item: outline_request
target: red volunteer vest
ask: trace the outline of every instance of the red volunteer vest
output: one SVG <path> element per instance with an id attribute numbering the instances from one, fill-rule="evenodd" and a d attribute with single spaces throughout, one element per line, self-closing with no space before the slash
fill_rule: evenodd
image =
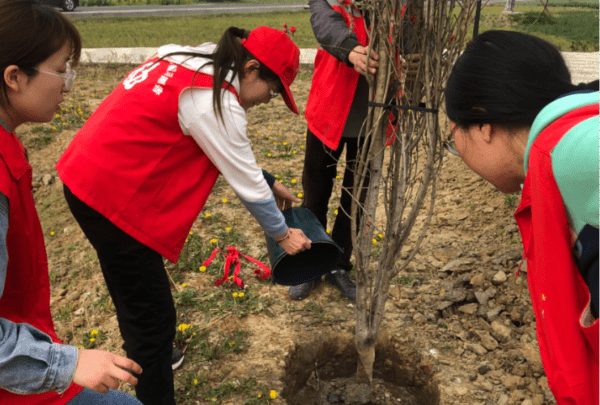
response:
<path id="1" fill-rule="evenodd" d="M 9 201 L 9 227 L 7 235 L 7 246 L 9 259 L 4 290 L 0 299 L 0 316 L 15 323 L 27 323 L 49 336 L 54 343 L 62 344 L 55 332 L 50 310 L 50 291 L 47 259 L 42 230 L 36 210 L 32 194 L 32 169 L 27 160 L 24 147 L 14 134 L 9 133 L 0 126 L 0 192 L 6 195 Z M 64 405 L 81 391 L 82 387 L 72 383 L 62 395 L 52 391 L 39 394 L 17 395 L 0 388 L 0 405 Z"/>
<path id="2" fill-rule="evenodd" d="M 598 117 L 598 103 L 571 111 L 550 125 L 540 133 L 531 148 L 528 171 L 524 184 L 521 201 L 515 215 L 522 237 L 524 249 L 528 262 L 528 282 L 531 299 L 536 319 L 536 329 L 542 361 L 550 387 L 559 405 L 598 405 L 599 393 L 599 324 L 597 320 L 591 327 L 582 327 L 579 321 L 583 311 L 589 301 L 589 291 L 579 272 L 572 256 L 570 230 L 562 198 L 552 172 L 551 151 L 567 131 L 589 117 Z"/>
<path id="3" fill-rule="evenodd" d="M 155 57 L 132 71 L 100 105 L 77 134 L 56 166 L 61 179 L 77 197 L 104 216 L 123 231 L 173 262 L 177 261 L 190 229 L 201 210 L 218 176 L 219 172 L 192 137 L 182 133 L 178 119 L 178 103 L 181 92 L 190 86 L 212 88 L 212 77 L 163 60 L 158 63 Z M 230 90 L 237 96 L 235 89 L 230 86 Z"/>
<path id="4" fill-rule="evenodd" d="M 305 115 L 309 130 L 328 147 L 335 150 L 339 144 L 352 103 L 358 82 L 359 73 L 334 57 L 323 49 L 318 49 L 314 64 L 314 71 L 311 88 L 308 97 Z M 351 5 L 349 0 L 343 0 L 341 5 L 332 5 L 333 9 L 343 15 L 345 22 L 348 27 L 352 26 L 359 42 L 363 46 L 368 46 L 368 39 L 363 18 L 357 9 Z M 351 16 L 347 11 L 347 6 L 353 11 Z"/>

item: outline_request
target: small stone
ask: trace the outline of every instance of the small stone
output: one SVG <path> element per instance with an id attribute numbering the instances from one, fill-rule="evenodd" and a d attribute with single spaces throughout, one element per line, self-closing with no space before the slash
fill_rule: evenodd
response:
<path id="1" fill-rule="evenodd" d="M 507 277 L 504 271 L 499 271 L 493 276 L 492 283 L 495 285 L 499 285 L 504 283 L 507 279 Z"/>
<path id="2" fill-rule="evenodd" d="M 478 304 L 474 303 L 469 304 L 465 305 L 459 307 L 458 310 L 464 313 L 471 315 L 475 314 L 477 311 Z"/>
<path id="3" fill-rule="evenodd" d="M 57 276 L 62 277 L 63 277 L 67 274 L 67 270 L 66 268 L 62 268 L 57 271 Z"/>
<path id="4" fill-rule="evenodd" d="M 492 322 L 493 321 L 498 317 L 499 313 L 503 310 L 502 306 L 497 306 L 486 313 L 486 317 L 488 321 Z"/>
<path id="5" fill-rule="evenodd" d="M 473 344 L 466 344 L 466 349 L 471 351 L 479 355 L 484 355 L 488 352 L 487 351 L 482 345 L 475 343 Z"/>
<path id="6" fill-rule="evenodd" d="M 533 397 L 532 402 L 532 404 L 535 405 L 543 405 L 544 401 L 544 399 L 543 395 L 539 394 L 537 394 Z"/>
<path id="7" fill-rule="evenodd" d="M 512 333 L 510 328 L 507 327 L 502 324 L 496 320 L 491 323 L 492 333 L 492 335 L 501 342 L 507 342 L 510 338 Z"/>
<path id="8" fill-rule="evenodd" d="M 481 210 L 485 213 L 490 214 L 488 213 L 493 213 L 495 209 L 494 207 L 486 207 Z"/>
<path id="9" fill-rule="evenodd" d="M 480 273 L 476 275 L 470 280 L 470 284 L 474 286 L 475 287 L 480 287 L 484 285 L 485 281 L 484 275 Z"/>
<path id="10" fill-rule="evenodd" d="M 483 305 L 487 304 L 488 298 L 487 293 L 478 291 L 474 293 L 475 297 L 479 303 L 479 304 Z"/>
<path id="11" fill-rule="evenodd" d="M 60 289 L 58 290 L 57 291 L 57 295 L 63 297 L 67 294 L 67 290 L 65 289 Z"/>
<path id="12" fill-rule="evenodd" d="M 477 369 L 478 372 L 482 375 L 484 375 L 490 371 L 490 368 L 488 364 L 484 363 L 485 364 L 481 364 Z"/>
<path id="13" fill-rule="evenodd" d="M 75 318 L 74 322 L 73 320 L 73 325 L 76 327 L 80 327 L 84 325 L 84 322 L 82 318 Z"/>
<path id="14" fill-rule="evenodd" d="M 72 292 L 74 293 L 69 294 L 68 299 L 70 301 L 74 301 L 78 299 L 81 295 L 82 294 L 78 291 Z"/>
<path id="15" fill-rule="evenodd" d="M 502 382 L 504 386 L 507 390 L 512 390 L 519 387 L 523 385 L 523 380 L 522 378 L 517 376 L 510 375 L 502 378 Z"/>
<path id="16" fill-rule="evenodd" d="M 454 390 L 454 394 L 458 396 L 462 396 L 466 395 L 468 391 L 467 388 L 460 386 L 455 386 L 453 392 Z"/>
<path id="17" fill-rule="evenodd" d="M 502 394 L 498 400 L 497 405 L 507 405 L 509 401 L 509 397 L 505 394 Z"/>
<path id="18" fill-rule="evenodd" d="M 54 181 L 54 176 L 53 176 L 50 174 L 44 174 L 42 178 L 42 182 L 44 186 L 47 186 L 53 183 Z"/>
<path id="19" fill-rule="evenodd" d="M 420 325 L 427 323 L 427 320 L 425 316 L 417 312 L 413 317 L 413 321 L 417 324 Z"/>

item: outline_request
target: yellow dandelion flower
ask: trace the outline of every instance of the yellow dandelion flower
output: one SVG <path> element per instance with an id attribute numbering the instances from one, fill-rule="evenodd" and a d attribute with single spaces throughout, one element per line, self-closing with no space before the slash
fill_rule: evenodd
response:
<path id="1" fill-rule="evenodd" d="M 196 385 L 198 384 L 198 380 L 196 379 L 195 378 L 193 382 L 195 386 Z"/>
<path id="2" fill-rule="evenodd" d="M 262 395 L 260 392 L 257 397 L 260 398 L 262 397 Z"/>
<path id="3" fill-rule="evenodd" d="M 241 292 L 237 295 L 241 298 L 244 297 L 245 294 L 242 292 Z"/>
<path id="4" fill-rule="evenodd" d="M 287 142 L 283 142 L 283 144 L 285 147 L 288 143 Z"/>
<path id="5" fill-rule="evenodd" d="M 337 215 L 338 215 L 338 210 L 336 210 L 338 209 L 334 210 L 334 214 Z"/>
<path id="6" fill-rule="evenodd" d="M 292 151 L 293 154 L 297 154 L 297 151 L 295 150 Z"/>
<path id="7" fill-rule="evenodd" d="M 304 149 L 304 145 L 301 145 L 300 148 L 303 149 Z"/>
<path id="8" fill-rule="evenodd" d="M 280 176 L 277 174 L 274 175 L 275 178 L 279 178 Z"/>
<path id="9" fill-rule="evenodd" d="M 302 193 L 298 193 L 297 196 L 298 198 L 302 198 L 303 196 L 303 194 Z"/>
<path id="10" fill-rule="evenodd" d="M 380 233 L 378 235 L 379 238 L 383 239 L 384 235 Z"/>
<path id="11" fill-rule="evenodd" d="M 210 213 L 206 213 L 205 216 L 205 218 L 207 218 L 211 217 L 211 214 Z"/>
<path id="12" fill-rule="evenodd" d="M 330 229 L 326 229 L 326 233 L 329 234 L 331 233 Z"/>
<path id="13" fill-rule="evenodd" d="M 293 184 L 294 184 L 298 181 L 296 179 L 292 179 L 291 182 Z"/>
<path id="14" fill-rule="evenodd" d="M 258 130 L 255 132 L 260 133 L 260 131 Z"/>
<path id="15" fill-rule="evenodd" d="M 51 236 L 55 235 L 55 232 L 53 231 L 51 232 L 50 233 Z"/>
<path id="16" fill-rule="evenodd" d="M 107 94 L 109 94 L 109 91 L 107 90 L 104 92 Z"/>
<path id="17" fill-rule="evenodd" d="M 200 272 L 204 272 L 206 271 L 206 267 L 204 266 L 200 266 L 199 269 Z"/>
<path id="18" fill-rule="evenodd" d="M 372 243 L 375 244 L 377 243 L 377 240 L 376 239 L 372 239 Z"/>
<path id="19" fill-rule="evenodd" d="M 234 341 L 233 341 L 228 342 L 229 346 L 231 347 L 236 344 L 235 343 Z"/>
<path id="20" fill-rule="evenodd" d="M 53 125 L 52 130 L 56 130 L 56 127 L 54 126 Z"/>
<path id="21" fill-rule="evenodd" d="M 227 227 L 225 228 L 227 232 L 230 232 L 231 230 L 231 228 L 229 227 Z"/>
<path id="22" fill-rule="evenodd" d="M 235 298 L 239 297 L 238 296 L 238 294 L 239 293 L 236 292 L 232 293 L 232 296 Z"/>
<path id="23" fill-rule="evenodd" d="M 56 118 L 60 118 L 60 114 L 56 114 L 55 117 Z"/>
<path id="24" fill-rule="evenodd" d="M 187 287 L 188 284 L 187 283 L 183 283 L 182 286 L 183 287 Z"/>
<path id="25" fill-rule="evenodd" d="M 193 232 L 191 231 L 190 230 L 189 235 L 193 235 Z"/>
<path id="26" fill-rule="evenodd" d="M 188 238 L 186 238 L 185 242 L 188 242 Z"/>
<path id="27" fill-rule="evenodd" d="M 270 398 L 272 399 L 276 399 L 277 398 L 277 394 L 275 390 L 271 390 L 269 396 L 270 394 Z"/>
<path id="28" fill-rule="evenodd" d="M 95 337 L 94 339 L 93 337 L 89 339 L 90 342 L 94 342 L 95 341 Z"/>
<path id="29" fill-rule="evenodd" d="M 268 127 L 269 131 L 271 128 L 269 125 Z"/>
<path id="30" fill-rule="evenodd" d="M 225 198 L 223 198 L 222 201 L 223 203 L 227 203 L 228 200 Z"/>
<path id="31" fill-rule="evenodd" d="M 276 145 L 278 143 L 275 141 L 273 141 L 273 145 Z"/>
<path id="32" fill-rule="evenodd" d="M 82 347 L 82 345 L 78 345 L 78 349 L 81 349 Z"/>
<path id="33" fill-rule="evenodd" d="M 302 134 L 305 136 L 307 136 L 307 133 Z"/>
<path id="34" fill-rule="evenodd" d="M 217 243 L 217 240 L 214 238 L 210 240 L 210 243 L 213 244 Z"/>
<path id="35" fill-rule="evenodd" d="M 66 126 L 67 124 L 63 122 L 62 125 L 62 126 Z"/>
<path id="36" fill-rule="evenodd" d="M 93 329 L 90 333 L 91 336 L 98 335 L 99 331 L 98 333 L 98 330 Z"/>
<path id="37" fill-rule="evenodd" d="M 272 157 L 272 155 L 273 154 L 269 153 L 268 152 L 267 157 Z"/>
<path id="38" fill-rule="evenodd" d="M 340 179 L 340 175 L 336 175 L 336 179 Z"/>

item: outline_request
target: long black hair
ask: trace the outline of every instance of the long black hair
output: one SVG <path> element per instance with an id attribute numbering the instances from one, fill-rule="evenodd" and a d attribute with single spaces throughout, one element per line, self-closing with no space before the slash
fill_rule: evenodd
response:
<path id="1" fill-rule="evenodd" d="M 238 76 L 243 78 L 244 74 L 244 67 L 247 61 L 257 58 L 248 51 L 241 43 L 241 39 L 247 39 L 251 32 L 235 27 L 229 27 L 224 33 L 218 42 L 214 52 L 210 54 L 206 54 L 190 52 L 174 52 L 166 55 L 160 59 L 175 55 L 181 55 L 193 57 L 203 57 L 211 60 L 199 68 L 213 64 L 214 75 L 213 78 L 213 100 L 216 114 L 223 120 L 222 112 L 221 93 L 223 84 L 230 70 L 233 71 L 231 82 Z M 279 94 L 283 91 L 283 87 L 279 78 L 274 72 L 262 63 L 257 68 L 259 78 L 275 85 Z M 227 87 L 231 86 L 230 82 Z"/>
<path id="2" fill-rule="evenodd" d="M 558 49 L 546 41 L 534 36 L 517 32 L 493 30 L 480 34 L 467 46 L 464 52 L 458 59 L 449 77 L 445 91 L 446 111 L 448 118 L 464 128 L 474 124 L 488 123 L 502 125 L 509 128 L 529 127 L 544 107 L 561 96 L 574 91 L 586 89 L 598 91 L 598 80 L 587 84 L 575 85 L 571 83 L 571 76 L 564 60 Z"/>

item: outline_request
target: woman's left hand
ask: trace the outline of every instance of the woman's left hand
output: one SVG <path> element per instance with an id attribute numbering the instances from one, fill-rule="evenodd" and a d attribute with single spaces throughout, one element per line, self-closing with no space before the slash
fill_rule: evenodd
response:
<path id="1" fill-rule="evenodd" d="M 298 203 L 302 202 L 302 200 L 294 196 L 287 188 L 277 181 L 273 185 L 272 189 L 277 205 L 280 210 L 285 210 L 283 209 L 291 208 L 293 203 Z"/>

